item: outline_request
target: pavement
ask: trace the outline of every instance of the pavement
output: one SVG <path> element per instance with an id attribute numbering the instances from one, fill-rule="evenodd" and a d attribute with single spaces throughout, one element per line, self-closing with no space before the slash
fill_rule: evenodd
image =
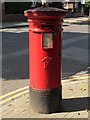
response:
<path id="1" fill-rule="evenodd" d="M 70 119 L 75 118 L 89 118 L 89 107 L 90 109 L 89 102 L 89 98 L 90 100 L 89 93 L 89 87 L 90 75 L 89 75 L 87 70 L 76 74 L 77 75 L 72 76 L 64 81 L 62 79 L 62 108 L 60 108 L 60 112 L 56 113 L 48 114 L 42 114 L 34 112 L 31 108 L 30 110 L 29 101 L 29 86 L 27 86 L 23 88 L 18 89 L 2 96 L 0 96 L 0 100 L 1 98 L 2 100 L 0 103 L 0 104 L 2 107 L 0 109 L 0 117 L 3 118 L 12 118 L 12 119 L 13 120 L 13 118 L 41 118 L 44 120 L 44 118 L 50 118 L 54 119 L 59 118 L 66 118 Z"/>
<path id="2" fill-rule="evenodd" d="M 64 21 L 66 23 L 74 24 L 75 23 L 81 23 L 89 21 L 89 17 L 78 17 L 76 18 L 65 18 Z"/>
<path id="3" fill-rule="evenodd" d="M 1 29 L 10 28 L 23 27 L 28 26 L 30 24 L 27 22 L 2 22 L 4 23 L 0 24 L 0 29 L 3 28 Z M 79 23 L 86 22 L 90 19 L 87 17 L 80 17 L 76 18 L 65 18 L 64 21 L 63 25 L 67 25 L 75 23 Z"/>

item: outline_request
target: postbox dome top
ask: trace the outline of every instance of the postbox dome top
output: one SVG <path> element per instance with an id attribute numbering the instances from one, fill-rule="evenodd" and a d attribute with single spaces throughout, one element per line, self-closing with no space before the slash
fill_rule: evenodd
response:
<path id="1" fill-rule="evenodd" d="M 24 15 L 30 19 L 33 19 L 36 18 L 34 19 L 39 18 L 43 18 L 43 19 L 48 17 L 48 19 L 52 17 L 55 18 L 55 17 L 60 19 L 64 19 L 62 18 L 65 17 L 67 13 L 67 11 L 62 9 L 51 7 L 42 7 L 44 6 L 33 9 L 26 10 L 24 11 Z"/>

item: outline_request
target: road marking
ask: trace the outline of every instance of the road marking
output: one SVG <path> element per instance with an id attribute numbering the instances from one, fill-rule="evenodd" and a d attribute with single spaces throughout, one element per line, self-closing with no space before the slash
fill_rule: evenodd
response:
<path id="1" fill-rule="evenodd" d="M 2 96 L 0 96 L 0 99 L 2 99 L 8 96 L 16 93 L 29 88 L 29 86 L 28 86 L 21 88 L 11 92 L 6 94 Z"/>
<path id="2" fill-rule="evenodd" d="M 14 91 L 13 91 L 0 97 L 0 99 L 6 97 L 10 95 L 12 95 L 18 92 L 20 92 L 20 93 L 17 94 L 11 97 L 1 101 L 0 104 L 1 105 L 7 102 L 20 96 L 29 92 L 29 90 L 28 88 L 30 87 L 28 86 L 25 87 Z M 70 82 L 71 82 L 75 81 L 73 82 L 85 80 L 90 78 L 90 75 L 88 74 L 86 74 L 82 75 L 81 73 L 81 77 L 77 75 L 77 76 L 74 77 L 73 75 L 72 77 L 68 79 L 62 80 L 62 84 Z M 25 90 L 26 91 L 22 92 L 19 91 L 23 91 L 21 90 Z M 28 90 L 26 90 L 24 89 L 28 89 Z"/>
<path id="3" fill-rule="evenodd" d="M 27 91 L 22 92 L 11 97 L 7 99 L 0 102 L 0 106 L 1 105 L 7 102 L 20 96 L 29 92 L 29 90 L 25 90 Z"/>
<path id="4" fill-rule="evenodd" d="M 79 83 L 77 84 L 84 83 L 87 85 L 88 88 L 88 80 L 81 80 L 79 81 L 73 81 L 75 82 L 71 81 L 66 83 L 64 83 L 64 87 L 65 86 L 72 84 L 76 84 Z"/>
<path id="5" fill-rule="evenodd" d="M 81 73 L 74 75 L 69 78 L 78 78 L 85 77 L 89 78 L 90 76 L 89 74 L 82 75 L 82 73 L 80 77 L 80 74 Z"/>
<path id="6" fill-rule="evenodd" d="M 90 77 L 90 76 L 88 77 L 82 77 L 78 78 L 77 76 L 77 78 L 73 78 L 62 81 L 62 83 L 70 82 L 73 81 L 77 81 L 85 79 L 89 79 Z"/>

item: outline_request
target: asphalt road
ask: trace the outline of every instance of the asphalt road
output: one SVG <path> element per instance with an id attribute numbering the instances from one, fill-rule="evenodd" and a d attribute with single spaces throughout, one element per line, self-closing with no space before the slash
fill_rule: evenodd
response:
<path id="1" fill-rule="evenodd" d="M 2 94 L 5 94 L 9 92 L 25 86 L 29 84 L 29 80 L 28 69 L 29 71 L 28 64 L 28 45 L 29 39 L 28 28 L 26 27 L 22 28 L 15 28 L 3 29 L 2 38 L 2 79 L 3 77 L 2 84 Z M 81 71 L 86 69 L 89 65 L 88 60 L 88 25 L 86 24 L 72 24 L 68 26 L 64 26 L 63 37 L 63 42 L 62 61 L 62 78 L 64 79 Z"/>

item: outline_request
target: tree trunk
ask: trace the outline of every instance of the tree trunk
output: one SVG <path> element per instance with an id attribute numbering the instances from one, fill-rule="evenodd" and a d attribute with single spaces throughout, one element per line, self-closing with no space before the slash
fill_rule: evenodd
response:
<path id="1" fill-rule="evenodd" d="M 84 12 L 84 7 L 82 3 L 81 11 L 81 15 L 83 18 Z"/>
<path id="2" fill-rule="evenodd" d="M 2 21 L 6 20 L 5 19 L 5 5 L 3 1 L 2 3 Z"/>

